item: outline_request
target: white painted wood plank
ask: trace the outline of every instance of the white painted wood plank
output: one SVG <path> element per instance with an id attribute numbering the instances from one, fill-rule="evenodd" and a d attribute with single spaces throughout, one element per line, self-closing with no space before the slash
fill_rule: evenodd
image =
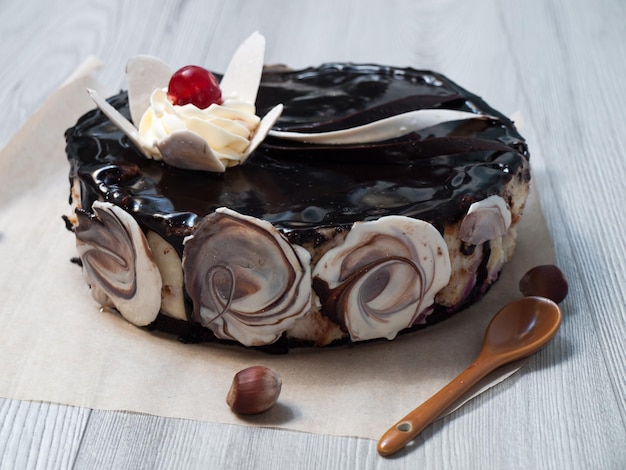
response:
<path id="1" fill-rule="evenodd" d="M 177 420 L 129 413 L 94 411 L 56 405 L 0 400 L 0 468 L 156 468 L 416 468 L 624 468 L 626 464 L 626 341 L 625 239 L 626 219 L 621 206 L 626 194 L 626 93 L 622 82 L 626 72 L 626 4 L 620 0 L 480 1 L 472 2 L 415 0 L 380 2 L 321 0 L 314 2 L 189 0 L 185 2 L 35 0 L 0 3 L 0 42 L 11 47 L 0 47 L 0 147 L 88 54 L 97 54 L 108 66 L 98 76 L 112 91 L 124 86 L 123 69 L 127 58 L 139 52 L 158 55 L 176 67 L 195 61 L 222 71 L 237 44 L 256 28 L 268 38 L 267 62 L 283 62 L 300 67 L 338 59 L 412 66 L 439 70 L 506 113 L 522 111 L 536 177 L 559 263 L 570 279 L 571 293 L 563 305 L 566 317 L 558 339 L 533 359 L 526 370 L 425 431 L 411 447 L 392 460 L 379 459 L 373 441 Z"/>
<path id="2" fill-rule="evenodd" d="M 538 176 L 549 226 L 556 242 L 556 252 L 573 285 L 568 304 L 576 315 L 575 324 L 581 335 L 592 329 L 597 335 L 598 347 L 609 370 L 609 384 L 622 406 L 626 401 L 625 375 L 626 369 L 626 310 L 623 305 L 626 294 L 623 281 L 626 265 L 624 232 L 626 217 L 620 203 L 626 194 L 626 167 L 623 156 L 626 151 L 626 121 L 623 110 L 626 105 L 626 94 L 621 83 L 626 72 L 626 60 L 613 60 L 617 57 L 626 58 L 626 37 L 622 19 L 626 11 L 624 3 L 606 2 L 606 9 L 580 17 L 586 2 L 548 2 L 521 26 L 530 31 L 534 22 L 547 17 L 550 28 L 534 28 L 538 43 L 559 46 L 543 48 L 541 55 L 529 48 L 528 43 L 521 40 L 521 31 L 516 32 L 513 41 L 521 45 L 529 70 L 545 70 L 546 74 L 528 74 L 525 84 L 539 99 L 528 99 L 529 138 L 535 138 L 540 170 Z M 522 11 L 511 9 L 509 23 L 518 22 Z M 626 407 L 620 406 L 621 419 L 626 421 Z"/>
<path id="3" fill-rule="evenodd" d="M 91 410 L 54 404 L 23 402 L 15 400 L 0 399 L 0 469 L 67 469 L 72 467 L 82 439 L 89 415 Z"/>

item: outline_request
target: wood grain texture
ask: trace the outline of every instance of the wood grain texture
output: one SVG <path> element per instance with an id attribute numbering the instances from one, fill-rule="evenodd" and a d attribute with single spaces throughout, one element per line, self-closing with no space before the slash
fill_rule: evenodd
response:
<path id="1" fill-rule="evenodd" d="M 262 31 L 268 40 L 267 62 L 302 67 L 332 60 L 408 65 L 439 70 L 507 114 L 520 113 L 531 150 L 535 179 L 555 245 L 556 259 L 570 280 L 570 295 L 563 304 L 565 320 L 556 340 L 539 353 L 521 373 L 482 395 L 452 415 L 432 425 L 394 459 L 378 458 L 374 441 L 162 418 L 151 416 L 0 399 L 0 468 L 359 468 L 367 469 L 452 468 L 492 468 L 617 469 L 626 467 L 626 255 L 624 200 L 626 193 L 626 91 L 626 2 L 619 0 L 527 0 L 430 1 L 422 0 L 355 1 L 223 0 L 136 1 L 110 0 L 28 0 L 24 2 L 0 1 L 0 147 L 90 53 L 107 63 L 97 77 L 112 91 L 124 87 L 125 60 L 138 53 L 156 54 L 175 67 L 196 62 L 223 71 L 234 49 L 252 30 Z"/>
<path id="2" fill-rule="evenodd" d="M 0 468 L 4 469 L 39 468 L 62 469 L 71 468 L 78 452 L 80 445 L 91 410 L 54 404 L 23 402 L 12 400 L 0 399 L 0 448 Z"/>

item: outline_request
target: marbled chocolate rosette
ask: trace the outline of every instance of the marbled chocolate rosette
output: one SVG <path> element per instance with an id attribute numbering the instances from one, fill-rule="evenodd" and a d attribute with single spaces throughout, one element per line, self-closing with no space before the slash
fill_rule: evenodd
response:
<path id="1" fill-rule="evenodd" d="M 466 243 L 476 245 L 496 238 L 505 235 L 511 226 L 512 218 L 510 210 L 508 206 L 502 197 L 498 195 L 492 195 L 492 196 L 472 204 L 462 222 L 460 229 L 460 235 L 462 240 Z"/>
<path id="2" fill-rule="evenodd" d="M 186 239 L 183 254 L 183 265 L 185 286 L 193 302 L 193 319 L 211 330 L 218 338 L 238 341 L 247 346 L 259 346 L 273 343 L 298 319 L 309 312 L 311 300 L 310 254 L 303 248 L 289 243 L 270 223 L 246 216 L 225 208 L 220 208 L 202 220 L 195 230 L 193 236 Z"/>
<path id="3" fill-rule="evenodd" d="M 449 283 L 451 268 L 448 250 L 443 237 L 430 223 L 402 216 L 387 216 L 372 222 L 356 222 L 343 244 L 330 250 L 320 259 L 313 273 L 314 285 L 322 303 L 323 312 L 341 324 L 350 334 L 352 342 L 378 338 L 394 339 L 398 332 L 413 325 L 420 315 L 433 305 L 435 294 Z"/>
<path id="4" fill-rule="evenodd" d="M 126 320 L 138 326 L 146 326 L 156 319 L 161 305 L 161 292 L 162 282 L 160 273 L 154 261 L 145 236 L 134 218 L 120 208 L 110 203 L 95 201 L 92 207 L 93 215 L 81 210 L 77 211 L 78 224 L 75 231 L 77 250 L 83 266 L 83 272 L 95 300 L 102 305 L 116 308 Z"/>

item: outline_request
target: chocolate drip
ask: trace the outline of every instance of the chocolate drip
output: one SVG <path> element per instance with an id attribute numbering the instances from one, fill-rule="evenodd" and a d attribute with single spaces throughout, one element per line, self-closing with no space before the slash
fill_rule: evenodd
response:
<path id="1" fill-rule="evenodd" d="M 526 144 L 509 119 L 443 76 L 432 72 L 372 65 L 326 64 L 319 67 L 295 71 L 268 72 L 264 75 L 257 102 L 257 114 L 262 115 L 275 104 L 283 102 L 285 110 L 276 127 L 282 130 L 330 130 L 422 107 L 438 107 L 485 114 L 497 118 L 446 123 L 392 141 L 356 146 L 313 146 L 268 139 L 244 164 L 221 175 L 177 169 L 142 157 L 114 125 L 98 110 L 85 114 L 67 133 L 67 153 L 72 167 L 70 177 L 80 176 L 82 207 L 89 208 L 95 199 L 105 200 L 121 206 L 135 217 L 142 227 L 155 231 L 182 252 L 182 239 L 193 231 L 200 219 L 222 206 L 268 221 L 291 238 L 296 238 L 302 243 L 315 240 L 319 227 L 349 227 L 357 220 L 374 220 L 386 215 L 403 215 L 422 219 L 440 228 L 446 223 L 460 220 L 471 203 L 495 194 L 517 173 L 529 179 Z M 124 114 L 129 115 L 126 93 L 120 93 L 109 101 Z"/>

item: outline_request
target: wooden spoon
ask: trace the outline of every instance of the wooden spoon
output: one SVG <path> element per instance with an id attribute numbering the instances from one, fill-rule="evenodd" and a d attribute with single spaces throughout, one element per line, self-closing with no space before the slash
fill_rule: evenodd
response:
<path id="1" fill-rule="evenodd" d="M 383 456 L 389 456 L 402 448 L 430 424 L 466 392 L 471 387 L 497 368 L 530 355 L 546 345 L 555 335 L 561 323 L 562 314 L 556 303 L 544 297 L 524 297 L 506 305 L 492 319 L 485 334 L 482 348 L 477 358 L 469 367 L 433 396 L 394 425 L 379 440 L 377 450 Z"/>

